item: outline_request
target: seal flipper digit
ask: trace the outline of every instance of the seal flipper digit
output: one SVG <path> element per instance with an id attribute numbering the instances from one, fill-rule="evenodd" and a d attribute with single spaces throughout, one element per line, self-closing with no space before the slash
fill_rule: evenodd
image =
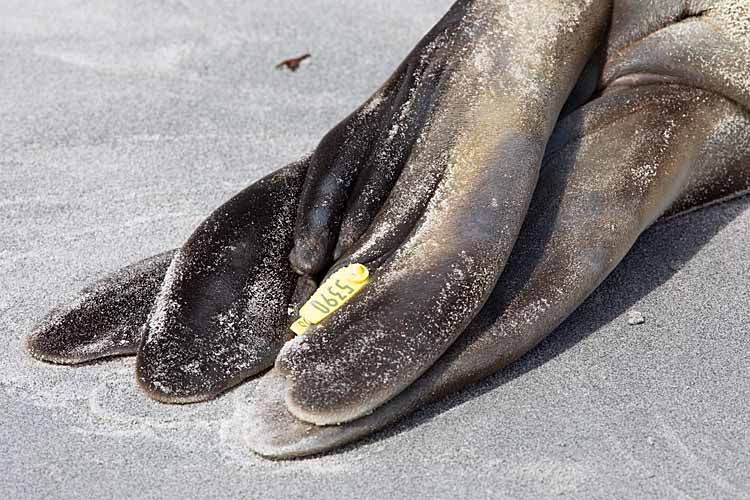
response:
<path id="1" fill-rule="evenodd" d="M 363 437 L 424 406 L 497 371 L 530 350 L 578 307 L 625 255 L 637 236 L 670 205 L 670 201 L 692 190 L 696 178 L 707 184 L 721 184 L 721 179 L 738 177 L 750 184 L 750 116 L 725 99 L 697 90 L 671 86 L 662 88 L 640 89 L 602 98 L 561 122 L 552 140 L 529 213 L 505 271 L 484 307 L 458 340 L 423 376 L 394 398 L 364 417 L 338 426 L 315 426 L 294 417 L 286 408 L 285 393 L 290 382 L 278 368 L 271 371 L 258 385 L 244 434 L 250 449 L 264 456 L 280 459 L 304 456 L 325 451 Z M 725 128 L 729 122 L 739 135 L 730 140 Z"/>
<path id="2" fill-rule="evenodd" d="M 273 173 L 248 187 L 215 211 L 196 230 L 174 257 L 147 323 L 137 359 L 137 381 L 150 396 L 163 402 L 184 403 L 206 400 L 271 366 L 279 349 L 290 336 L 287 310 L 298 279 L 287 259 L 293 243 L 294 220 L 304 177 L 310 161 L 306 159 Z"/>
<path id="3" fill-rule="evenodd" d="M 448 84 L 441 95 L 422 146 L 425 151 L 441 152 L 445 173 L 427 209 L 406 240 L 374 274 L 367 286 L 344 308 L 310 329 L 304 339 L 281 353 L 276 364 L 290 379 L 285 401 L 292 415 L 320 426 L 350 421 L 368 414 L 406 388 L 437 360 L 466 327 L 490 294 L 512 248 L 534 190 L 545 146 L 561 108 L 604 32 L 608 7 L 605 2 L 581 3 L 582 12 L 559 7 L 550 18 L 566 28 L 547 34 L 548 27 L 524 16 L 543 6 L 530 3 L 472 2 L 460 33 L 473 33 L 470 46 L 446 77 Z"/>
<path id="4" fill-rule="evenodd" d="M 175 251 L 175 249 L 140 261 L 117 271 L 85 288 L 71 302 L 57 306 L 36 326 L 27 340 L 27 347 L 32 356 L 43 361 L 64 364 L 82 363 L 105 357 L 136 354 L 141 338 L 141 331 Z"/>
<path id="5" fill-rule="evenodd" d="M 444 40 L 457 25 L 466 9 L 467 1 L 459 0 L 410 53 L 381 88 L 364 104 L 326 135 L 314 152 L 304 185 L 296 222 L 295 243 L 289 259 L 299 274 L 315 276 L 332 263 L 334 254 L 339 255 L 353 242 L 354 232 L 360 233 L 369 221 L 362 220 L 352 226 L 352 218 L 359 214 L 368 217 L 378 209 L 409 154 L 409 132 L 404 139 L 405 147 L 384 152 L 384 145 L 399 128 L 408 127 L 412 135 L 418 127 L 419 113 L 410 113 L 417 116 L 401 116 L 403 112 L 414 105 L 415 94 L 429 95 L 440 80 L 436 52 L 440 52 Z M 368 181 L 369 171 L 378 169 L 377 160 L 372 156 L 387 153 L 390 172 L 376 180 Z M 372 197 L 366 207 L 357 208 L 357 199 Z M 346 221 L 342 242 L 337 248 L 342 221 Z M 424 101 L 423 97 L 417 96 L 416 101 Z"/>
<path id="6" fill-rule="evenodd" d="M 296 216 L 296 226 L 295 243 L 288 258 L 298 274 L 314 276 L 330 263 L 348 195 L 378 134 L 379 125 L 392 99 L 386 92 L 400 80 L 398 74 L 364 105 L 327 133 L 311 156 Z"/>
<path id="7" fill-rule="evenodd" d="M 423 128 L 430 109 L 430 105 L 440 88 L 441 68 L 434 68 L 430 65 L 421 73 L 419 86 L 405 90 L 409 97 L 393 115 L 388 127 L 383 130 L 368 159 L 367 167 L 360 173 L 349 199 L 346 210 L 343 216 L 333 258 L 337 260 L 358 241 L 370 225 L 395 185 L 408 159 L 413 145 Z"/>
<path id="8" fill-rule="evenodd" d="M 354 246 L 371 225 L 376 215 L 384 205 L 399 177 L 413 152 L 414 143 L 425 136 L 427 123 L 446 83 L 443 74 L 452 63 L 452 55 L 463 42 L 463 38 L 454 32 L 460 27 L 455 15 L 447 15 L 438 26 L 445 25 L 442 29 L 433 29 L 408 58 L 418 58 L 414 68 L 402 86 L 401 95 L 390 114 L 390 120 L 386 122 L 367 160 L 367 165 L 359 175 L 344 212 L 333 258 L 337 260 Z M 428 188 L 422 190 L 428 200 L 433 191 Z M 430 176 L 422 172 L 423 179 Z"/>

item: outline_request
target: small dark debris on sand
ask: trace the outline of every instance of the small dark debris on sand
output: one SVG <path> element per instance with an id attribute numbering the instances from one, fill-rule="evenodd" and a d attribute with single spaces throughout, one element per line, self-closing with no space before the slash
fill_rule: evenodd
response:
<path id="1" fill-rule="evenodd" d="M 282 69 L 286 68 L 293 72 L 295 72 L 300 66 L 302 62 L 312 57 L 310 53 L 294 58 L 284 60 L 275 66 L 276 69 Z"/>

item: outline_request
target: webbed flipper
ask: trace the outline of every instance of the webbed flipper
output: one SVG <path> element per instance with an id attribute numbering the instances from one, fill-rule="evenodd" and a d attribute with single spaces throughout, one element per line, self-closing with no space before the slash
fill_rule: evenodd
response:
<path id="1" fill-rule="evenodd" d="M 489 300 L 457 341 L 426 373 L 389 402 L 360 418 L 338 426 L 315 426 L 294 417 L 285 403 L 284 375 L 274 368 L 259 384 L 244 436 L 252 450 L 272 458 L 290 458 L 322 452 L 363 437 L 436 400 L 492 374 L 529 351 L 570 315 L 624 257 L 641 232 L 674 204 L 699 185 L 723 185 L 722 179 L 737 177 L 750 186 L 750 115 L 727 99 L 699 90 L 671 85 L 619 91 L 600 98 L 562 120 L 550 141 L 541 175 L 527 218 L 506 268 Z M 732 137 L 725 133 L 727 127 L 740 132 Z"/>
<path id="2" fill-rule="evenodd" d="M 388 196 L 412 153 L 413 146 L 424 126 L 443 80 L 442 76 L 450 61 L 450 55 L 467 35 L 457 32 L 470 2 L 459 0 L 409 54 L 384 85 L 358 109 L 346 118 L 326 135 L 313 153 L 305 181 L 296 220 L 295 244 L 290 257 L 293 266 L 300 274 L 314 276 L 326 270 L 333 260 L 349 249 L 368 227 Z M 419 200 L 413 200 L 411 210 L 403 205 L 400 210 L 417 214 L 401 226 L 410 228 L 431 194 L 426 176 L 421 172 L 425 195 Z"/>
<path id="3" fill-rule="evenodd" d="M 522 224 L 534 190 L 545 146 L 559 113 L 587 61 L 602 40 L 609 10 L 606 2 L 578 2 L 578 10 L 561 5 L 471 2 L 456 33 L 469 38 L 441 77 L 440 94 L 433 100 L 427 124 L 402 173 L 439 168 L 443 170 L 436 189 L 418 220 L 414 222 L 404 240 L 391 249 L 382 265 L 375 265 L 368 285 L 344 308 L 308 330 L 304 339 L 284 349 L 275 364 L 288 378 L 286 402 L 290 412 L 301 419 L 321 425 L 351 421 L 368 414 L 409 386 L 445 352 L 475 316 L 489 295 L 506 262 Z M 549 15 L 543 23 L 532 17 L 534 9 L 547 8 Z M 355 246 L 368 247 L 370 237 L 378 237 L 369 230 Z M 398 195 L 403 183 L 400 178 L 390 196 Z M 390 197 L 374 224 L 378 224 L 389 205 Z"/>
<path id="4" fill-rule="evenodd" d="M 85 288 L 70 302 L 57 306 L 41 321 L 37 324 L 27 340 L 27 347 L 32 356 L 43 361 L 64 364 L 76 364 L 111 356 L 136 354 L 142 335 L 142 329 L 175 251 L 175 249 L 143 260 L 119 270 Z"/>
<path id="5" fill-rule="evenodd" d="M 151 397 L 166 402 L 186 403 L 208 399 L 271 366 L 278 351 L 291 334 L 288 328 L 288 308 L 298 279 L 287 260 L 293 241 L 294 218 L 309 158 L 275 172 L 251 185 L 213 212 L 196 230 L 174 257 L 147 323 L 137 359 L 137 381 Z"/>

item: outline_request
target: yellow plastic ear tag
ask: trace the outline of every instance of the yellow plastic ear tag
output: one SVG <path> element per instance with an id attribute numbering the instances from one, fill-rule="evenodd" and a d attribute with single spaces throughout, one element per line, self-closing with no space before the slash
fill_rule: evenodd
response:
<path id="1" fill-rule="evenodd" d="M 332 314 L 343 306 L 363 288 L 369 280 L 369 272 L 366 266 L 359 264 L 352 264 L 337 271 L 329 277 L 300 309 L 300 318 L 291 325 L 291 330 L 298 335 L 303 335 L 309 326 L 320 323 L 324 319 Z"/>

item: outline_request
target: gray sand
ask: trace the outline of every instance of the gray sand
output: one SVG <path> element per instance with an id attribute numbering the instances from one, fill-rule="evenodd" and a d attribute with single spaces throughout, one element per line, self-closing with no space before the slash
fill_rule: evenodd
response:
<path id="1" fill-rule="evenodd" d="M 365 441 L 328 456 L 285 463 L 273 463 L 252 455 L 238 439 L 234 417 L 254 381 L 211 403 L 181 407 L 167 406 L 146 399 L 134 386 L 132 358 L 74 368 L 50 366 L 31 360 L 21 345 L 35 320 L 87 283 L 127 263 L 180 244 L 203 217 L 241 187 L 310 150 L 322 134 L 370 94 L 449 5 L 450 0 L 288 0 L 269 2 L 106 0 L 95 2 L 6 0 L 0 3 L 0 288 L 0 421 L 0 495 L 4 498 L 310 498 L 685 497 L 748 497 L 750 488 L 750 365 L 748 356 L 750 201 L 748 197 L 652 227 L 606 284 L 542 346 L 508 370 Z M 295 74 L 272 70 L 275 62 L 310 51 L 314 58 Z M 646 322 L 628 325 L 628 311 L 640 311 Z"/>

